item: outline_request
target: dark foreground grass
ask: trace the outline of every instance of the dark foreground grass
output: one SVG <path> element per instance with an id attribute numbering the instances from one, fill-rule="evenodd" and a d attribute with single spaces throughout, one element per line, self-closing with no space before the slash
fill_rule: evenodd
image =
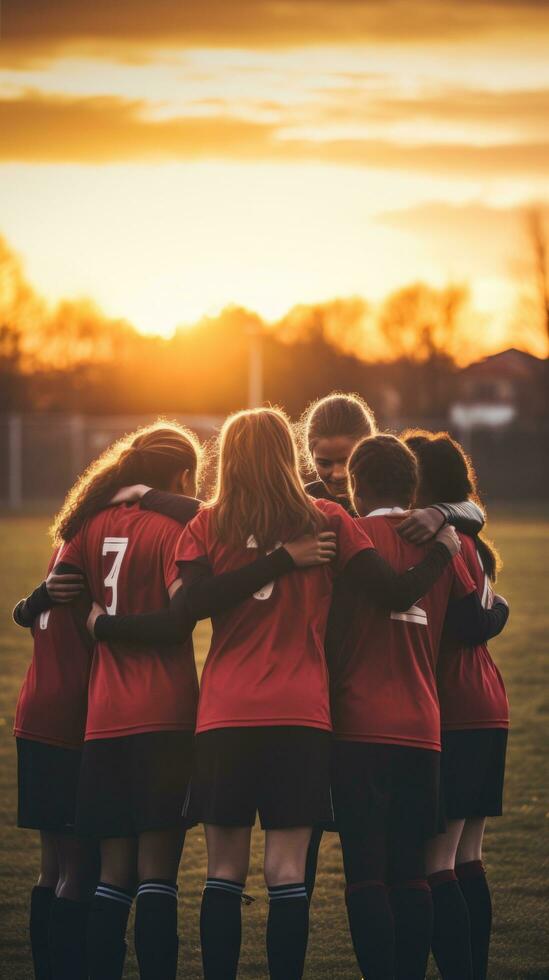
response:
<path id="1" fill-rule="evenodd" d="M 547 912 L 547 851 L 549 820 L 549 798 L 547 788 L 547 762 L 549 699 L 547 687 L 549 616 L 545 567 L 549 552 L 549 521 L 521 515 L 516 517 L 499 515 L 490 529 L 506 561 L 499 588 L 511 601 L 512 613 L 508 630 L 493 646 L 507 684 L 512 707 L 512 734 L 509 748 L 505 816 L 491 822 L 487 833 L 485 857 L 494 893 L 495 921 L 490 980 L 519 980 L 549 978 L 549 942 Z M 2 618 L 0 622 L 0 806 L 2 887 L 0 891 L 1 921 L 0 977 L 10 980 L 27 980 L 31 974 L 26 928 L 28 898 L 38 867 L 38 841 L 35 833 L 16 829 L 16 777 L 14 743 L 11 732 L 15 702 L 31 649 L 28 635 L 11 623 L 9 612 L 15 601 L 41 579 L 49 553 L 45 519 L 39 518 L 0 520 Z M 330 834 L 323 843 L 318 884 L 311 911 L 312 921 L 306 976 L 310 980 L 350 980 L 359 976 L 350 947 L 344 911 L 340 857 L 336 840 Z M 181 949 L 179 979 L 196 980 L 201 977 L 198 931 L 198 913 L 205 866 L 204 836 L 198 828 L 189 834 L 179 877 Z M 261 875 L 261 836 L 256 832 L 248 889 L 258 900 L 243 911 L 244 935 L 240 977 L 256 980 L 266 976 L 263 936 L 267 907 Z M 207 651 L 208 629 L 203 626 L 196 635 L 196 647 L 201 660 Z M 134 957 L 130 952 L 125 976 L 137 978 Z"/>

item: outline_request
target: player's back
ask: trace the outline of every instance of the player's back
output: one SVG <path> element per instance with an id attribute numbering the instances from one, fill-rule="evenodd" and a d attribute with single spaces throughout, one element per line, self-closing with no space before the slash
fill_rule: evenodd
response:
<path id="1" fill-rule="evenodd" d="M 166 608 L 169 603 L 169 589 L 179 575 L 174 559 L 175 546 L 181 533 L 181 524 L 159 514 L 141 510 L 137 505 L 107 508 L 89 519 L 68 546 L 63 556 L 64 561 L 80 568 L 85 573 L 92 596 L 110 614 L 144 613 Z M 198 687 L 191 640 L 173 647 L 150 647 L 97 643 L 91 675 L 86 738 L 99 738 L 153 731 L 190 729 L 194 727 Z"/>
<path id="2" fill-rule="evenodd" d="M 440 723 L 436 681 L 436 661 L 449 597 L 460 598 L 473 588 L 465 569 L 454 559 L 427 594 L 409 609 L 402 612 L 384 610 L 361 600 L 355 601 L 351 622 L 335 665 L 335 675 L 332 682 L 334 727 L 338 737 L 350 740 L 383 742 L 435 749 L 440 747 Z M 420 563 L 425 556 L 426 548 L 406 541 L 397 533 L 402 514 L 384 513 L 359 519 L 361 525 L 379 552 L 399 574 Z"/>
<path id="3" fill-rule="evenodd" d="M 89 607 L 89 597 L 85 595 L 72 603 L 55 605 L 37 617 L 32 627 L 33 655 L 18 700 L 13 731 L 18 736 L 67 747 L 78 747 L 82 743 L 86 721 L 88 684 L 92 655 L 92 641 L 84 625 Z M 61 558 L 62 548 L 52 554 L 48 567 L 48 574 Z"/>
<path id="4" fill-rule="evenodd" d="M 500 727 L 507 728 L 509 724 L 509 707 L 503 679 L 489 652 L 487 644 L 481 644 L 472 649 L 461 645 L 454 635 L 444 632 L 437 669 L 437 676 L 442 728 L 456 730 Z M 474 539 L 464 534 L 460 534 L 462 546 L 461 556 L 475 584 L 477 593 L 484 608 L 491 608 L 493 597 L 491 582 L 484 569 L 481 556 Z"/>

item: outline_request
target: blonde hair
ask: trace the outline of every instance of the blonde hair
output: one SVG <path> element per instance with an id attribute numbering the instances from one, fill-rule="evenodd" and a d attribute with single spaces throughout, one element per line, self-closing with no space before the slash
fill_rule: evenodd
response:
<path id="1" fill-rule="evenodd" d="M 245 547 L 249 537 L 253 536 L 259 550 L 271 549 L 280 539 L 291 539 L 305 533 L 316 533 L 324 523 L 324 517 L 305 491 L 299 472 L 297 449 L 289 420 L 283 411 L 277 408 L 260 408 L 236 413 L 227 418 L 221 430 L 219 442 L 220 447 L 216 491 L 207 506 L 213 509 L 217 534 L 224 543 L 235 548 Z"/>
<path id="2" fill-rule="evenodd" d="M 123 437 L 106 449 L 97 459 L 93 461 L 67 494 L 65 500 L 50 529 L 50 534 L 56 544 L 72 539 L 83 524 L 85 520 L 106 507 L 115 493 L 124 486 L 141 482 L 157 489 L 167 489 L 176 474 L 186 469 L 197 473 L 201 460 L 201 447 L 198 439 L 192 431 L 177 423 L 158 420 Z"/>

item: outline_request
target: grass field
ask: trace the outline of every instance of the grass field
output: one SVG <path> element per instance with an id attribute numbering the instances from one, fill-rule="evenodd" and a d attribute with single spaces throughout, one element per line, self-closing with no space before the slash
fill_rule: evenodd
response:
<path id="1" fill-rule="evenodd" d="M 545 564 L 549 550 L 549 520 L 522 514 L 514 518 L 500 513 L 489 528 L 506 561 L 499 588 L 511 603 L 511 618 L 506 633 L 492 646 L 506 681 L 512 709 L 512 733 L 509 746 L 505 817 L 491 822 L 486 839 L 485 859 L 493 888 L 495 919 L 490 980 L 517 980 L 549 978 L 549 936 L 547 913 L 547 882 L 549 811 L 546 751 L 549 741 L 549 694 L 547 687 L 549 616 Z M 26 933 L 27 902 L 38 864 L 38 842 L 35 833 L 16 829 L 16 756 L 11 730 L 17 694 L 31 653 L 30 637 L 11 622 L 11 606 L 41 579 L 49 553 L 45 519 L 36 518 L 0 519 L 1 558 L 0 579 L 3 613 L 0 629 L 0 752 L 1 826 L 0 859 L 3 875 L 0 903 L 2 914 L 0 976 L 6 980 L 26 980 L 32 976 Z M 312 906 L 312 920 L 306 976 L 310 980 L 350 980 L 359 976 L 349 942 L 343 902 L 341 864 L 336 840 L 330 835 L 324 840 L 320 862 L 321 873 Z M 200 829 L 190 833 L 180 872 L 180 924 L 181 946 L 179 977 L 191 980 L 201 977 L 198 931 L 198 912 L 205 865 L 204 839 Z M 267 906 L 261 875 L 261 840 L 256 835 L 248 891 L 258 900 L 243 912 L 244 932 L 240 977 L 258 980 L 266 975 L 263 935 Z M 196 637 L 196 648 L 202 660 L 207 649 L 208 629 L 202 626 Z M 125 976 L 137 977 L 134 959 L 130 954 Z"/>

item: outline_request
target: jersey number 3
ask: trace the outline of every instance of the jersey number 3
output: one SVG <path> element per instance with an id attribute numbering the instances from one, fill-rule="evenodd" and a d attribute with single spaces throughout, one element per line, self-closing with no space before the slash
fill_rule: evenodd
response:
<path id="1" fill-rule="evenodd" d="M 129 539 L 126 537 L 106 537 L 103 542 L 102 555 L 105 556 L 114 553 L 115 557 L 110 570 L 104 580 L 104 586 L 111 589 L 111 602 L 105 607 L 107 614 L 114 615 L 117 610 L 117 597 L 118 599 L 117 587 L 118 579 L 122 564 L 123 558 L 127 548 Z"/>

